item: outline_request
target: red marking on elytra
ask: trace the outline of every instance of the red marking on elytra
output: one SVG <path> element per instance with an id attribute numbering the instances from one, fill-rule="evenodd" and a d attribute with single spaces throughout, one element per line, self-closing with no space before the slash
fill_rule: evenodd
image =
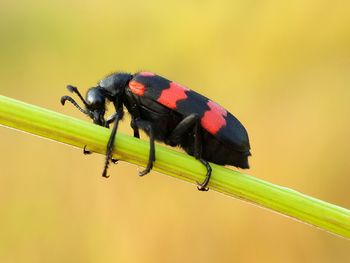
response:
<path id="1" fill-rule="evenodd" d="M 130 90 L 136 95 L 141 96 L 143 96 L 145 91 L 145 86 L 143 84 L 133 80 L 131 81 L 130 81 L 128 85 L 129 85 Z"/>
<path id="2" fill-rule="evenodd" d="M 157 101 L 161 104 L 171 109 L 175 109 L 176 107 L 176 103 L 179 101 L 187 98 L 186 91 L 189 91 L 189 89 L 178 84 L 174 82 L 170 82 L 169 88 L 165 89 L 162 91 L 160 96 Z"/>
<path id="3" fill-rule="evenodd" d="M 143 72 L 140 72 L 139 75 L 144 76 L 155 76 L 155 74 L 151 72 L 145 72 L 147 71 Z"/>
<path id="4" fill-rule="evenodd" d="M 222 107 L 214 102 L 209 100 L 207 104 L 210 109 L 210 110 L 206 111 L 201 119 L 201 126 L 210 133 L 214 135 L 224 126 L 226 125 L 226 121 L 224 117 L 228 116 L 227 115 L 227 111 Z"/>

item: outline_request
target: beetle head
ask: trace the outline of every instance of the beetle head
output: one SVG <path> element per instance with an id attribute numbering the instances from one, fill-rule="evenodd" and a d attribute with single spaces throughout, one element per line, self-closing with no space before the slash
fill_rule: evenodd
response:
<path id="1" fill-rule="evenodd" d="M 91 113 L 93 121 L 96 124 L 104 126 L 105 122 L 104 118 L 105 110 L 106 97 L 102 88 L 98 86 L 89 89 L 86 95 L 87 110 Z"/>
<path id="2" fill-rule="evenodd" d="M 70 91 L 77 94 L 84 104 L 85 110 L 76 103 L 74 99 L 69 96 L 65 96 L 61 97 L 61 104 L 64 105 L 66 100 L 70 102 L 82 112 L 90 117 L 96 125 L 104 126 L 105 124 L 104 116 L 105 112 L 105 102 L 106 96 L 104 91 L 100 86 L 94 87 L 89 89 L 86 95 L 86 101 L 82 96 L 76 87 L 69 85 L 66 88 Z"/>
<path id="3" fill-rule="evenodd" d="M 86 99 L 84 99 L 76 87 L 68 84 L 67 89 L 71 92 L 77 94 L 84 104 L 85 110 L 81 107 L 69 96 L 64 96 L 60 99 L 63 106 L 66 100 L 69 101 L 82 112 L 87 115 L 92 119 L 94 123 L 103 126 L 107 125 L 104 118 L 106 99 L 110 101 L 116 102 L 118 97 L 122 97 L 124 94 L 125 88 L 132 77 L 132 74 L 122 73 L 113 73 L 100 81 L 98 86 L 89 89 L 86 94 Z"/>

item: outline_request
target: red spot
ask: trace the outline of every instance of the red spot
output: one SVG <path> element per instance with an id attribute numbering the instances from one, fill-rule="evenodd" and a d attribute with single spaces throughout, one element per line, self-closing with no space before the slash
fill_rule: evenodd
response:
<path id="1" fill-rule="evenodd" d="M 143 96 L 145 91 L 145 86 L 143 84 L 133 80 L 129 82 L 129 87 L 133 94 L 134 93 L 135 95 L 142 96 Z"/>
<path id="2" fill-rule="evenodd" d="M 157 101 L 161 104 L 171 109 L 175 109 L 176 107 L 176 103 L 179 101 L 187 98 L 186 91 L 189 91 L 189 89 L 178 84 L 174 82 L 171 82 L 169 88 L 165 89 L 162 91 L 160 96 Z"/>
<path id="3" fill-rule="evenodd" d="M 210 133 L 214 135 L 224 126 L 226 125 L 226 121 L 224 117 L 228 116 L 227 115 L 227 111 L 219 105 L 209 100 L 207 104 L 209 106 L 210 110 L 206 111 L 203 116 L 201 120 L 201 123 L 202 127 Z"/>
<path id="4" fill-rule="evenodd" d="M 155 74 L 151 72 L 140 72 L 139 75 L 144 76 L 155 76 Z"/>

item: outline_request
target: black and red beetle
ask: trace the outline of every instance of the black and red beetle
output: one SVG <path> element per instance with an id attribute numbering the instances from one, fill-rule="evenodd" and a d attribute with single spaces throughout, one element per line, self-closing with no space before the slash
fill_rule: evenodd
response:
<path id="1" fill-rule="evenodd" d="M 90 117 L 95 124 L 107 127 L 112 123 L 114 123 L 106 150 L 106 160 L 102 176 L 107 177 L 107 169 L 112 156 L 114 142 L 119 120 L 123 118 L 124 113 L 123 109 L 124 105 L 131 116 L 131 125 L 135 137 L 139 138 L 139 129 L 144 130 L 150 139 L 150 148 L 147 168 L 138 174 L 142 176 L 150 172 L 156 159 L 154 141 L 159 141 L 171 146 L 179 146 L 189 154 L 199 160 L 207 169 L 206 178 L 202 183 L 198 183 L 198 190 L 208 190 L 206 187 L 210 179 L 211 173 L 210 161 L 220 165 L 231 165 L 242 168 L 249 168 L 248 161 L 250 155 L 250 146 L 247 132 L 238 119 L 222 107 L 211 100 L 177 83 L 150 72 L 140 72 L 135 74 L 121 73 L 115 73 L 108 76 L 99 82 L 98 86 L 89 89 L 85 100 L 75 86 L 67 85 L 68 90 L 77 94 L 85 105 L 85 109 L 81 108 L 70 96 L 63 96 L 61 100 L 62 105 L 67 100 L 74 104 L 78 109 Z M 106 100 L 113 103 L 116 111 L 113 115 L 105 119 Z"/>

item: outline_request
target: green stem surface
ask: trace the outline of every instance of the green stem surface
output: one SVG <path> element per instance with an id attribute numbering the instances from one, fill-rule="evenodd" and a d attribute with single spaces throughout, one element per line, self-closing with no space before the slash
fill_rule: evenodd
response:
<path id="1" fill-rule="evenodd" d="M 215 164 L 211 164 L 213 170 L 209 188 L 231 196 L 236 197 L 294 218 L 340 236 L 350 238 L 350 211 L 346 209 L 306 195 L 288 188 L 276 185 L 262 180 Z M 105 154 L 106 146 L 109 136 L 110 130 L 84 121 L 0 95 L 0 125 L 10 127 L 81 148 L 87 145 L 90 151 Z M 192 157 L 156 144 L 156 161 L 154 165 L 154 170 L 184 180 L 195 183 L 204 179 L 206 170 L 204 166 Z M 118 133 L 116 138 L 114 155 L 117 159 L 140 165 L 145 165 L 148 159 L 149 143 L 123 134 Z"/>

